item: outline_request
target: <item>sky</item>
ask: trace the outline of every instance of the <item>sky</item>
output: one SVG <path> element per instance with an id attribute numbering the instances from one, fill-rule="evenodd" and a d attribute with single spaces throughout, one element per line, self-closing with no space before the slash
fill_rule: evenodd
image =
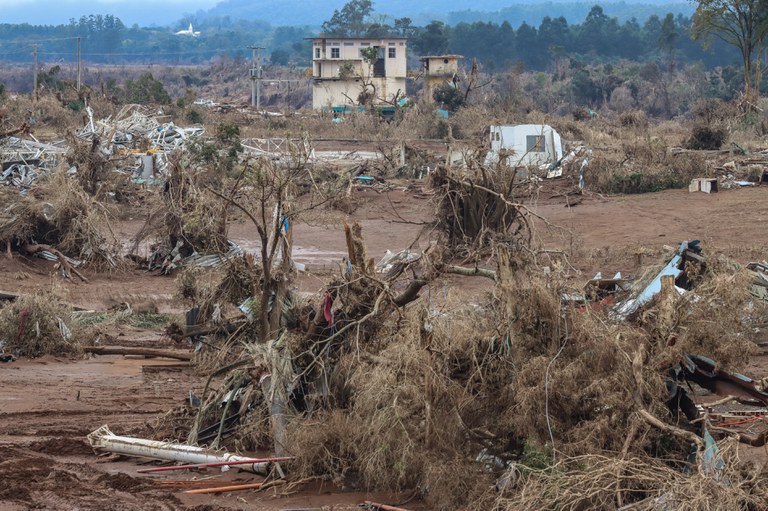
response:
<path id="1" fill-rule="evenodd" d="M 142 26 L 165 26 L 179 20 L 187 13 L 193 13 L 200 9 L 208 9 L 214 6 L 219 0 L 164 0 L 160 2 L 156 0 L 95 0 L 87 1 L 65 0 L 0 0 L 0 23 L 27 23 L 35 25 L 66 24 L 72 18 L 78 19 L 82 16 L 92 14 L 111 14 L 117 16 L 128 26 L 135 24 Z"/>

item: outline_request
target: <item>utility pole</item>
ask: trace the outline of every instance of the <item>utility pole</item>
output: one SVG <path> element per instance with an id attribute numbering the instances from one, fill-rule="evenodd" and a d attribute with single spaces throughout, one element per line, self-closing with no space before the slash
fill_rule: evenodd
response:
<path id="1" fill-rule="evenodd" d="M 37 78 L 38 73 L 37 68 L 37 47 L 36 43 L 33 47 L 33 88 L 32 92 L 33 94 L 33 98 L 35 97 L 37 88 Z"/>
<path id="2" fill-rule="evenodd" d="M 252 85 L 251 104 L 258 109 L 260 108 L 261 82 L 262 78 L 261 51 L 265 48 L 254 46 L 249 47 L 252 51 L 252 66 L 250 70 L 250 74 Z M 258 58 L 256 55 L 258 50 Z"/>
<path id="3" fill-rule="evenodd" d="M 81 37 L 77 35 L 77 90 L 79 94 L 81 87 Z"/>

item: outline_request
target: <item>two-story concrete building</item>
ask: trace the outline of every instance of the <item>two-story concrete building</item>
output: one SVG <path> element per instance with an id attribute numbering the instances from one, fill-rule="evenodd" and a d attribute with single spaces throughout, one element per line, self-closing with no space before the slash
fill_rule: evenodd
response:
<path id="1" fill-rule="evenodd" d="M 317 109 L 339 107 L 351 107 L 359 104 L 359 99 L 366 83 L 370 85 L 364 88 L 368 94 L 374 94 L 373 105 L 385 104 L 405 95 L 406 87 L 406 39 L 393 37 L 381 38 L 357 38 L 319 37 L 312 39 L 313 63 L 312 76 L 313 108 Z M 364 59 L 364 50 L 375 49 L 375 59 L 371 62 Z"/>
<path id="2" fill-rule="evenodd" d="M 464 58 L 460 55 L 448 54 L 447 55 L 429 56 L 418 57 L 424 68 L 426 95 L 431 101 L 435 88 L 444 83 L 450 83 L 454 86 L 457 86 L 458 82 L 459 60 Z"/>

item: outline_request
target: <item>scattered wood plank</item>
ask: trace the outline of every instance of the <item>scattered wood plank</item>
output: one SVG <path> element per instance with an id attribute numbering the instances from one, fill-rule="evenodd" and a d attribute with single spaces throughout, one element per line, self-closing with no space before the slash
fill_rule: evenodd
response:
<path id="1" fill-rule="evenodd" d="M 90 346 L 84 348 L 84 352 L 100 355 L 135 355 L 149 357 L 169 358 L 188 361 L 192 359 L 193 354 L 185 352 L 146 348 L 130 347 L 122 347 L 120 346 L 112 347 Z"/>
<path id="2" fill-rule="evenodd" d="M 201 494 L 220 493 L 236 491 L 241 491 L 251 489 L 260 489 L 264 483 L 250 483 L 252 484 L 247 484 L 227 486 L 222 486 L 189 490 L 188 490 L 183 493 L 192 494 Z"/>
<path id="3" fill-rule="evenodd" d="M 142 365 L 142 373 L 154 373 L 170 371 L 175 372 L 183 371 L 185 369 L 189 368 L 190 366 L 188 362 L 184 362 L 180 363 L 163 364 L 149 365 Z"/>
<path id="4" fill-rule="evenodd" d="M 374 510 L 389 511 L 408 511 L 407 509 L 375 502 L 369 501 L 365 501 L 364 504 L 367 508 Z"/>
<path id="5" fill-rule="evenodd" d="M 15 293 L 12 293 L 0 290 L 0 300 L 13 300 L 18 299 L 19 295 Z"/>

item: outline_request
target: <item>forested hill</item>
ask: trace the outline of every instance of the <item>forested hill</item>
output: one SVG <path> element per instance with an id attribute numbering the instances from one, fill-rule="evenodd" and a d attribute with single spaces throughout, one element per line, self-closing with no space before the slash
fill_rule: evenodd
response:
<path id="1" fill-rule="evenodd" d="M 359 0 L 354 6 L 364 6 L 364 10 L 333 17 L 323 26 L 330 32 L 342 30 L 349 35 L 376 37 L 395 35 L 408 37 L 409 55 L 414 56 L 453 53 L 464 55 L 467 63 L 475 59 L 486 71 L 498 72 L 514 67 L 530 70 L 550 71 L 566 62 L 585 64 L 609 64 L 621 61 L 654 62 L 664 61 L 670 67 L 700 62 L 707 68 L 739 64 L 738 52 L 714 38 L 709 49 L 691 38 L 691 18 L 683 15 L 652 15 L 644 20 L 621 21 L 609 15 L 599 6 L 592 6 L 587 15 L 576 23 L 570 23 L 563 17 L 546 17 L 538 24 L 524 23 L 517 27 L 505 21 L 445 23 L 435 20 L 419 25 L 406 18 L 390 20 L 375 17 L 369 1 Z M 111 64 L 132 63 L 204 64 L 223 55 L 245 59 L 250 57 L 248 46 L 255 44 L 266 48 L 264 55 L 270 63 L 306 67 L 310 65 L 311 50 L 305 38 L 318 32 L 319 27 L 275 26 L 263 21 L 232 20 L 226 17 L 207 18 L 194 24 L 200 36 L 174 35 L 175 28 L 152 28 L 128 27 L 114 16 L 91 15 L 57 26 L 40 26 L 0 24 L 0 61 L 31 63 L 34 47 L 41 65 L 46 66 L 75 62 L 78 35 L 82 43 L 82 57 L 86 62 Z"/>
<path id="2" fill-rule="evenodd" d="M 510 0 L 487 0 L 471 3 L 460 0 L 423 0 L 416 2 L 409 0 L 390 0 L 376 3 L 376 15 L 391 18 L 409 17 L 415 24 L 426 24 L 435 19 L 450 24 L 479 21 L 508 22 L 515 28 L 524 22 L 537 25 L 546 17 L 563 17 L 571 24 L 582 22 L 595 2 L 555 2 L 547 0 L 525 0 L 521 2 Z M 273 25 L 301 25 L 318 26 L 332 15 L 334 9 L 342 7 L 343 1 L 309 0 L 290 2 L 283 0 L 263 0 L 259 2 L 248 0 L 224 0 L 211 9 L 197 12 L 194 17 L 199 21 L 213 17 L 228 17 L 232 19 L 267 20 Z M 682 1 L 665 1 L 642 0 L 638 1 L 600 2 L 606 14 L 623 22 L 631 19 L 644 20 L 653 14 L 662 17 L 668 13 L 690 16 L 694 10 L 693 3 Z"/>

